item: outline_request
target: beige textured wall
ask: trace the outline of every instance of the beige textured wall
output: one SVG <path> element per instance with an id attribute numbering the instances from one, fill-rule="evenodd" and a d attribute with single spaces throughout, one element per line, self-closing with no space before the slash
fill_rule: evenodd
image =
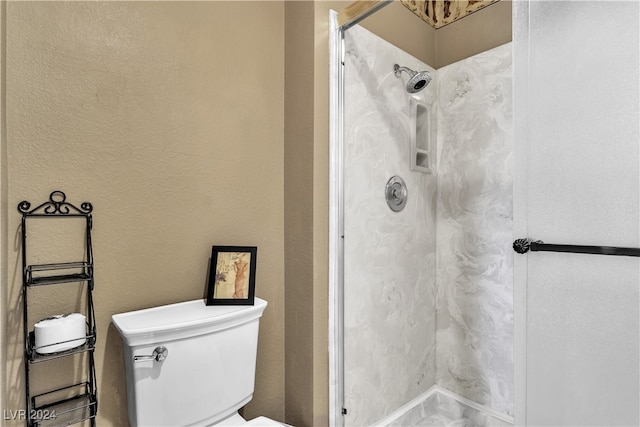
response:
<path id="1" fill-rule="evenodd" d="M 512 41 L 512 0 L 501 0 L 490 5 L 459 20 L 440 28 L 436 32 L 436 59 L 434 67 L 439 68 Z"/>
<path id="2" fill-rule="evenodd" d="M 314 26 L 313 3 L 305 0 L 285 3 L 285 151 L 284 155 L 285 193 L 285 322 L 286 326 L 285 363 L 285 422 L 297 426 L 313 426 L 313 399 L 314 393 L 313 372 L 314 360 L 313 347 L 315 342 L 313 319 L 315 293 L 313 286 L 313 259 L 314 219 L 313 215 L 314 157 L 314 137 L 313 133 L 314 119 Z"/>
<path id="3" fill-rule="evenodd" d="M 5 409 L 24 408 L 20 296 L 19 249 L 14 241 L 20 219 L 15 207 L 20 200 L 43 201 L 53 189 L 65 190 L 70 202 L 91 201 L 94 207 L 95 298 L 98 335 L 96 355 L 99 392 L 99 425 L 125 426 L 127 422 L 121 340 L 109 320 L 114 313 L 198 298 L 204 294 L 211 244 L 258 246 L 256 295 L 270 302 L 261 323 L 255 396 L 244 412 L 249 418 L 260 414 L 282 420 L 284 413 L 284 193 L 283 188 L 284 114 L 284 5 L 280 2 L 11 2 L 6 4 L 6 81 L 6 137 L 3 141 L 3 184 L 6 188 L 2 213 L 8 231 L 3 234 L 3 264 L 7 265 L 2 302 L 6 321 L 1 334 L 6 357 Z M 48 295 L 50 304 L 58 306 L 64 292 Z M 56 365 L 40 374 L 52 380 Z"/>
<path id="4" fill-rule="evenodd" d="M 397 0 L 367 18 L 363 21 L 360 25 L 413 56 L 429 65 L 435 64 L 436 60 L 436 30 L 410 11 Z"/>
<path id="5" fill-rule="evenodd" d="M 5 115 L 6 111 L 5 104 L 5 56 L 6 2 L 0 2 L 0 332 L 0 408 L 7 408 L 6 403 L 6 395 L 5 378 L 6 368 L 5 364 L 7 349 L 6 342 L 3 338 L 5 329 L 5 309 L 6 291 L 8 279 L 8 224 L 6 220 L 7 206 L 7 160 Z"/>

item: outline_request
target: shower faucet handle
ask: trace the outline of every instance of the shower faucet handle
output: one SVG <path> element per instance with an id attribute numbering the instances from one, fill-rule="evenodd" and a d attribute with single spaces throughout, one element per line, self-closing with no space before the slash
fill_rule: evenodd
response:
<path id="1" fill-rule="evenodd" d="M 139 362 L 153 360 L 159 362 L 163 362 L 166 358 L 168 354 L 168 349 L 163 346 L 159 346 L 154 349 L 153 354 L 149 355 L 140 355 L 134 356 L 134 362 Z"/>

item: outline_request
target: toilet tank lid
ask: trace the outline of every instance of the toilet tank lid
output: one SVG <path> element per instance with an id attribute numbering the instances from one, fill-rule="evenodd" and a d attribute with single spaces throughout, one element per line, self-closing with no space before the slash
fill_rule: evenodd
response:
<path id="1" fill-rule="evenodd" d="M 182 338 L 220 331 L 259 318 L 267 305 L 266 301 L 256 297 L 253 305 L 207 306 L 203 299 L 183 302 L 112 315 L 112 320 L 126 344 L 130 346 L 152 344 L 156 342 Z"/>

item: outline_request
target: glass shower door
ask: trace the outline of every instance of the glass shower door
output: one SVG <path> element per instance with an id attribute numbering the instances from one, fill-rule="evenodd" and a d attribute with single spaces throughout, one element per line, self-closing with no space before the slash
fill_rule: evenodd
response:
<path id="1" fill-rule="evenodd" d="M 593 2 L 533 1 L 514 4 L 516 154 L 515 237 L 527 237 L 547 243 L 633 247 L 640 247 L 640 134 L 638 126 L 640 96 L 640 4 L 636 2 Z M 531 425 L 640 425 L 640 258 L 568 253 L 536 252 L 516 256 L 515 275 L 519 342 L 516 347 L 518 372 L 516 420 Z"/>

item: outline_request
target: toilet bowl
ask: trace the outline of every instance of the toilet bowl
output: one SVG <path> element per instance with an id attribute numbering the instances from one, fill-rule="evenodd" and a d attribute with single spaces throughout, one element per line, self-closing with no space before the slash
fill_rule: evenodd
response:
<path id="1" fill-rule="evenodd" d="M 122 337 L 127 391 L 128 416 L 132 427 L 143 426 L 281 426 L 285 425 L 262 416 L 248 422 L 236 412 L 252 399 L 254 390 L 259 321 L 268 302 L 256 297 L 254 305 L 208 306 L 201 299 L 113 315 L 112 321 Z"/>

